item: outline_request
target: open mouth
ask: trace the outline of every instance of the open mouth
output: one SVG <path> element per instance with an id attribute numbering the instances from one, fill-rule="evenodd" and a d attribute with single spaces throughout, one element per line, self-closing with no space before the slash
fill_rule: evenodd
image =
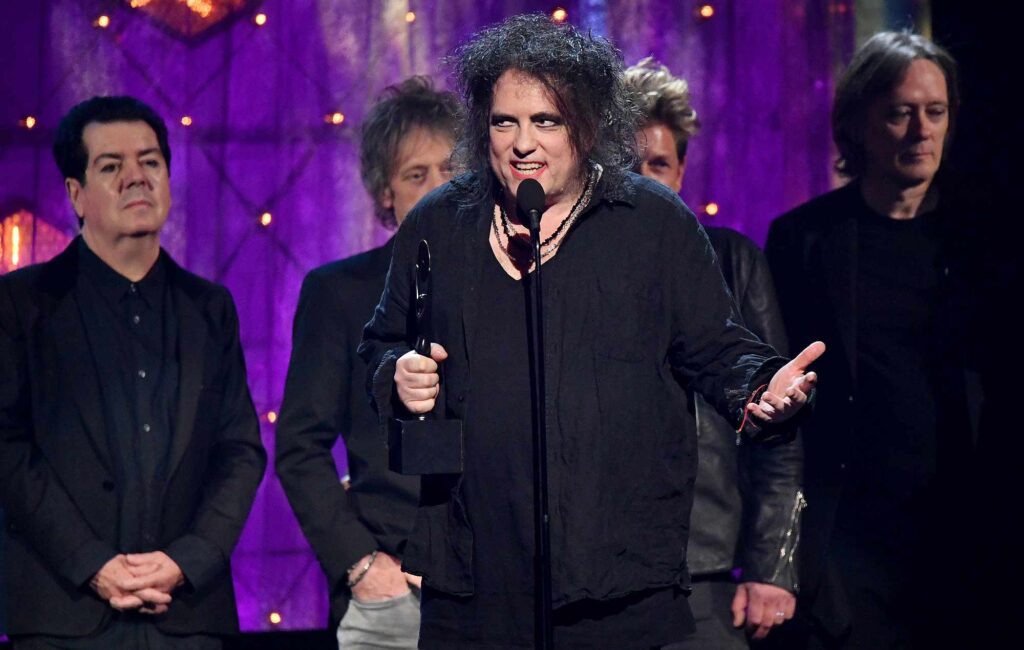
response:
<path id="1" fill-rule="evenodd" d="M 521 179 L 535 177 L 547 167 L 544 163 L 529 161 L 511 161 L 509 165 L 514 177 Z"/>

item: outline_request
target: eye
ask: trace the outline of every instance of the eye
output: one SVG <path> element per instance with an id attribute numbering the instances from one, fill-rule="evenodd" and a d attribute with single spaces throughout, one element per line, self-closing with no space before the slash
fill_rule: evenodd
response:
<path id="1" fill-rule="evenodd" d="M 908 120 L 911 114 L 910 108 L 901 107 L 900 108 L 896 108 L 889 111 L 886 117 L 887 121 L 894 123 L 899 123 Z"/>
<path id="2" fill-rule="evenodd" d="M 932 106 L 927 109 L 927 116 L 934 118 L 940 118 L 946 115 L 948 111 L 948 108 L 944 106 Z"/>
<path id="3" fill-rule="evenodd" d="M 111 173 L 117 170 L 117 164 L 110 162 L 112 163 L 107 163 L 101 166 L 99 171 L 102 173 Z"/>
<path id="4" fill-rule="evenodd" d="M 533 119 L 534 124 L 539 128 L 546 129 L 551 129 L 556 128 L 562 125 L 562 120 L 555 116 L 538 116 Z"/>
<path id="5" fill-rule="evenodd" d="M 491 121 L 491 126 L 498 128 L 507 128 L 512 126 L 515 124 L 511 118 L 503 116 L 492 116 Z"/>
<path id="6" fill-rule="evenodd" d="M 160 162 L 156 159 L 148 159 L 143 161 L 143 165 L 147 166 L 147 167 L 155 169 L 160 167 Z"/>

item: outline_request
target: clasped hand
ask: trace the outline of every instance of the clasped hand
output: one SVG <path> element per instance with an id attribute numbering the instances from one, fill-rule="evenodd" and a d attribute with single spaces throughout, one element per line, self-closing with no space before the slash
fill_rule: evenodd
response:
<path id="1" fill-rule="evenodd" d="M 107 562 L 91 579 L 90 585 L 96 593 L 112 607 L 120 611 L 136 610 L 142 613 L 157 615 L 167 612 L 172 599 L 171 592 L 184 583 L 184 577 L 178 565 L 161 550 L 149 553 L 131 554 L 119 554 Z"/>

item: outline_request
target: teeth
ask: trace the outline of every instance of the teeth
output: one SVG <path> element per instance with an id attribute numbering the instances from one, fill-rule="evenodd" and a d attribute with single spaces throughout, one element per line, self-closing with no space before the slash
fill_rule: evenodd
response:
<path id="1" fill-rule="evenodd" d="M 539 163 L 513 163 L 513 166 L 517 169 L 525 171 L 535 171 L 541 168 L 543 165 Z"/>

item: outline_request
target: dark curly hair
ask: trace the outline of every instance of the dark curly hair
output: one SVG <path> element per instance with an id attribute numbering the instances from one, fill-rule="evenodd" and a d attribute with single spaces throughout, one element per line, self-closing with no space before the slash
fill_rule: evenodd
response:
<path id="1" fill-rule="evenodd" d="M 361 126 L 360 168 L 363 184 L 373 200 L 377 218 L 386 228 L 395 228 L 397 223 L 393 209 L 385 208 L 380 204 L 380 197 L 387 187 L 394 170 L 402 140 L 417 127 L 455 138 L 462 107 L 457 96 L 451 92 L 435 90 L 430 78 L 423 76 L 413 76 L 400 83 L 386 87 L 365 118 Z"/>
<path id="2" fill-rule="evenodd" d="M 912 63 L 919 59 L 929 60 L 940 68 L 946 80 L 949 111 L 949 126 L 946 137 L 947 145 L 952 136 L 959 108 L 959 99 L 956 62 L 946 50 L 922 36 L 904 30 L 904 32 L 881 32 L 874 35 L 859 48 L 837 84 L 831 118 L 833 135 L 839 154 L 835 167 L 838 172 L 847 177 L 859 177 L 864 173 L 867 162 L 864 138 L 868 108 L 877 97 L 888 93 L 900 83 Z"/>
<path id="3" fill-rule="evenodd" d="M 496 194 L 498 182 L 490 168 L 489 147 L 490 116 L 494 87 L 503 72 L 517 70 L 536 78 L 546 87 L 567 126 L 569 140 L 578 161 L 593 161 L 603 166 L 606 175 L 614 176 L 632 168 L 636 157 L 635 135 L 639 121 L 639 112 L 624 85 L 622 55 L 607 39 L 579 31 L 571 25 L 554 23 L 545 14 L 526 14 L 512 17 L 477 33 L 448 59 L 455 69 L 468 112 L 456 146 L 455 157 L 463 168 L 476 174 L 478 185 L 472 198 L 477 201 Z"/>

